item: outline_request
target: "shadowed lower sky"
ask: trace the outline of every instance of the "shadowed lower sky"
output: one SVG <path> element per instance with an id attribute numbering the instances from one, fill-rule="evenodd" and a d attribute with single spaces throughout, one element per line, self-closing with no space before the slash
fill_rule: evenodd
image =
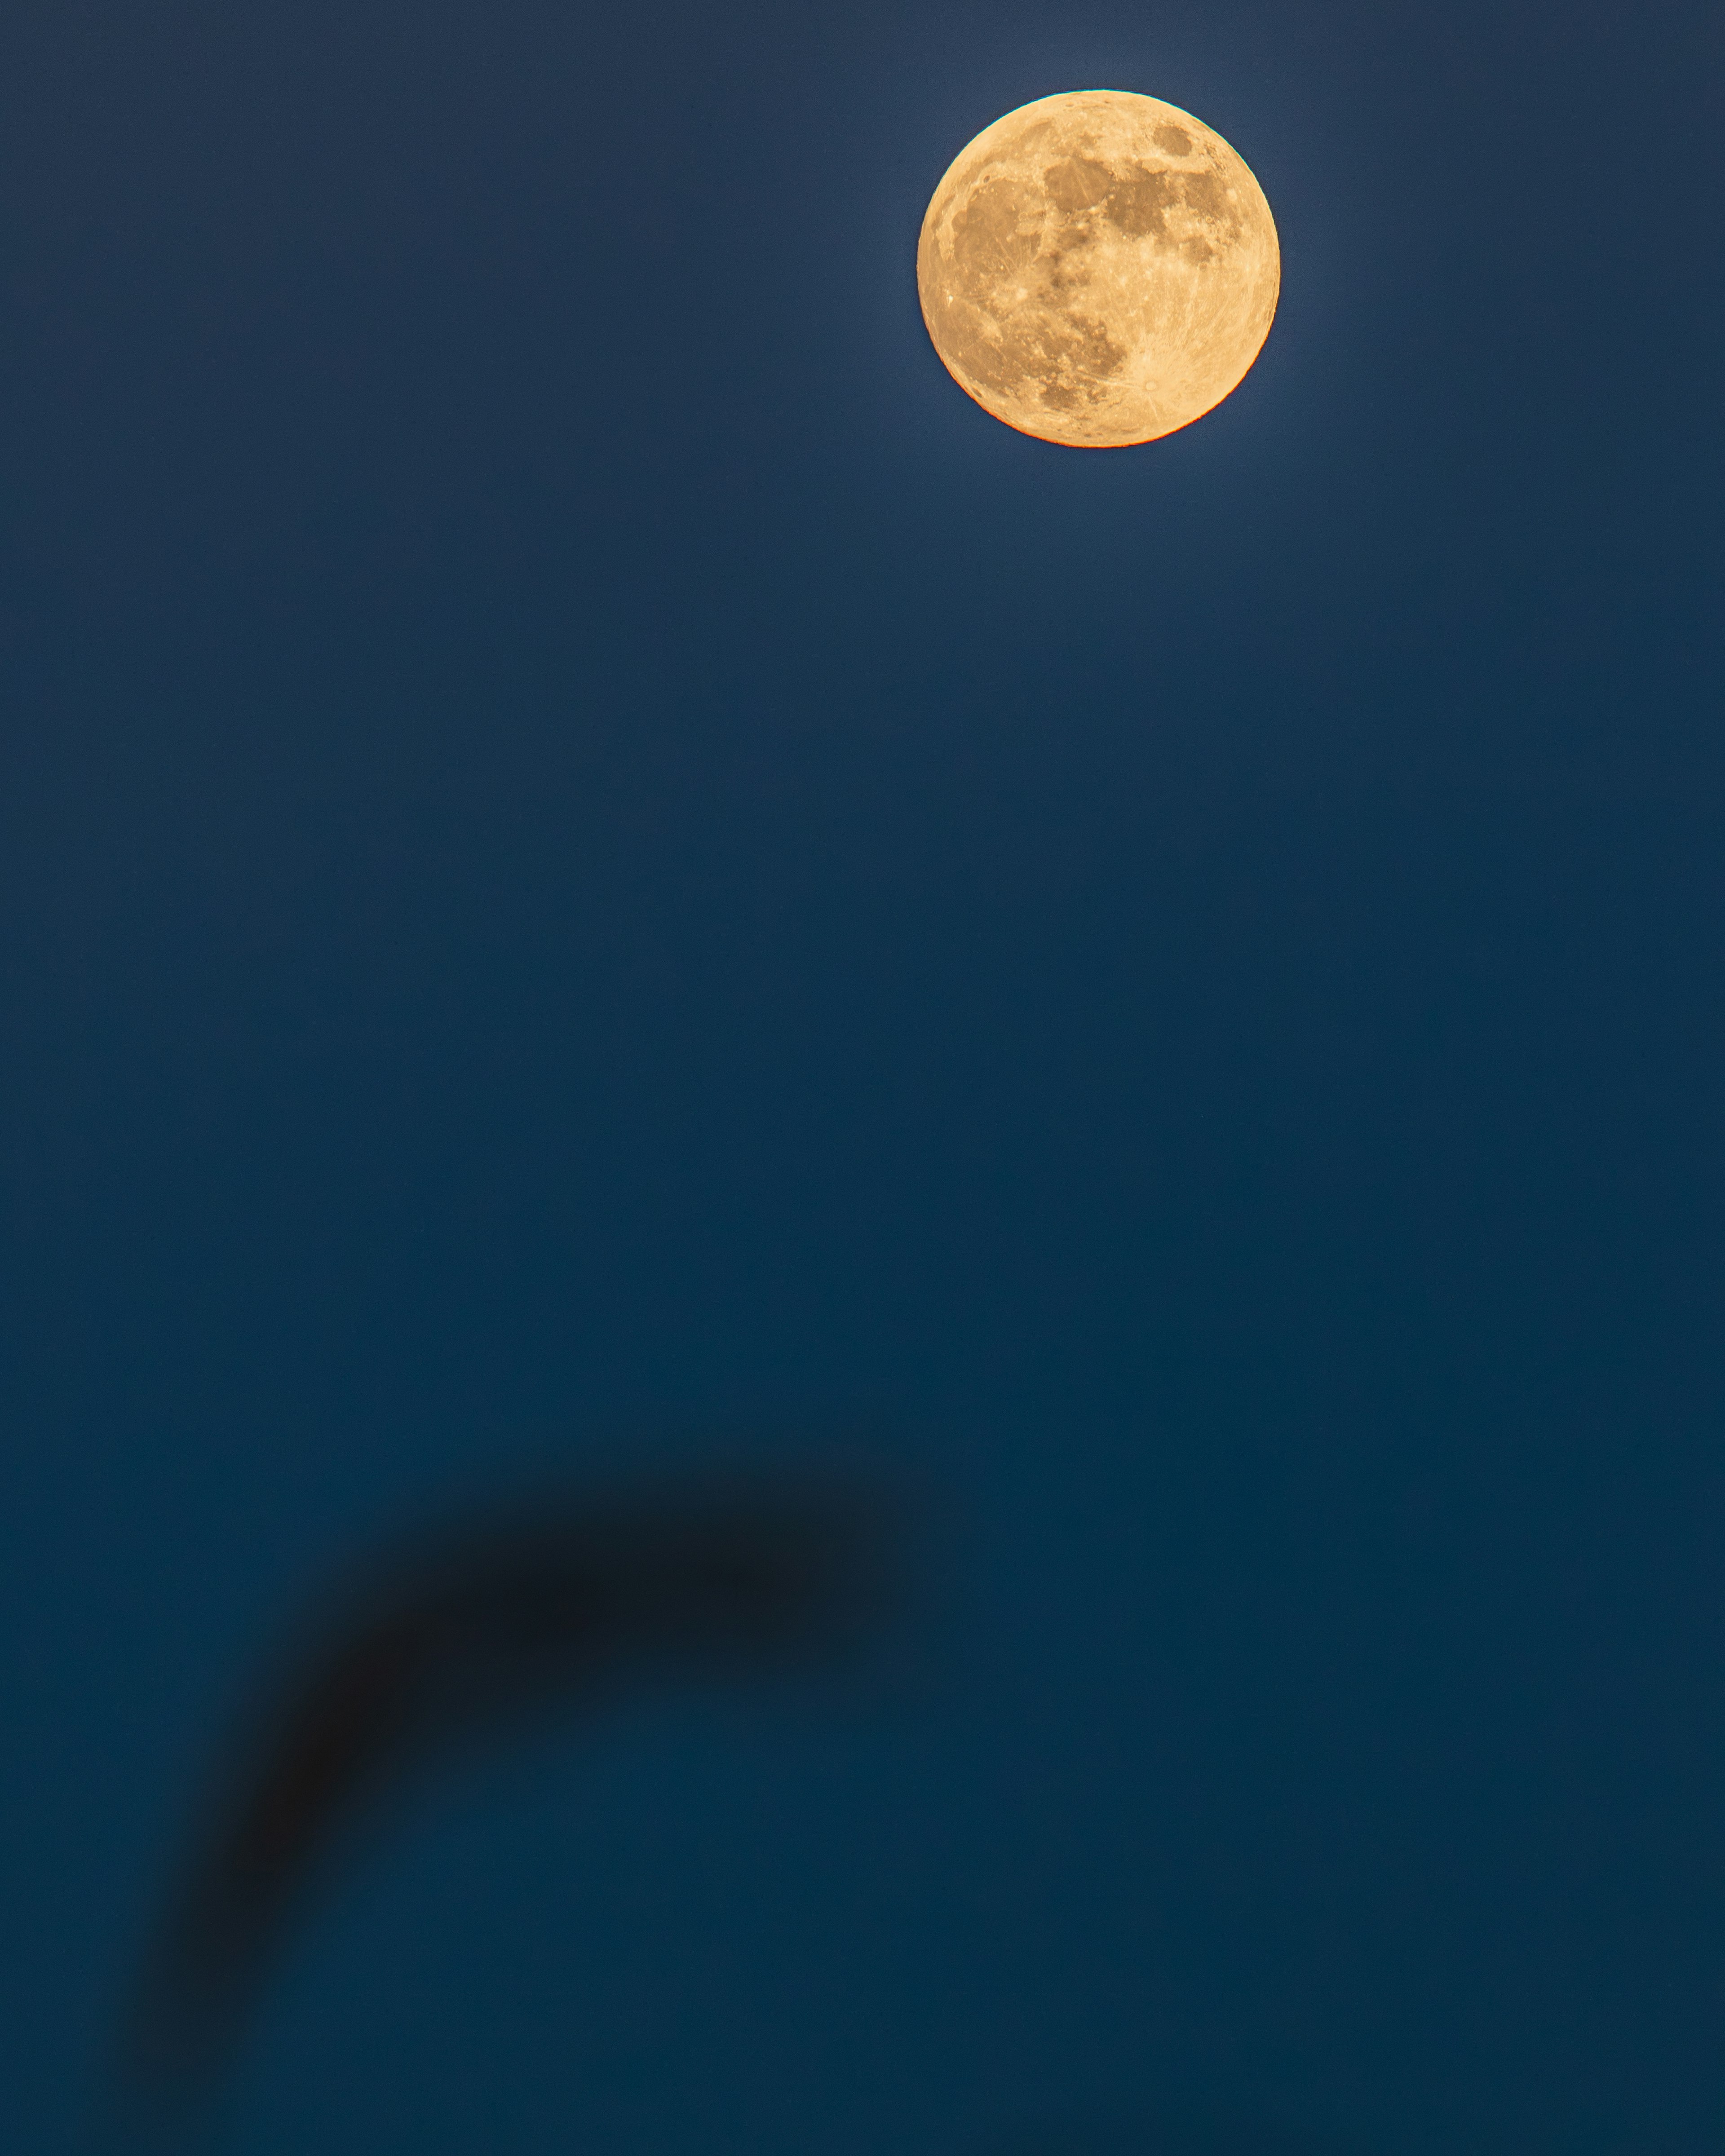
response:
<path id="1" fill-rule="evenodd" d="M 647 1704 L 452 1782 L 300 1939 L 234 2099 L 234 2149 L 790 2156 L 1178 2150 L 1158 2119 L 1393 2156 L 1687 2156 L 1725 2128 L 1722 1006 L 1718 24 L 1702 6 L 634 8 L 22 0 L 0 23 L 0 2143 L 68 2146 L 209 1760 L 285 1623 L 375 1543 L 519 1489 L 868 1436 L 943 1491 L 939 1681 L 912 1705 Z M 1000 428 L 955 389 L 917 316 L 914 240 L 928 192 L 958 147 L 1012 105 L 1092 83 L 1145 90 L 1199 113 L 1248 159 L 1281 232 L 1282 309 L 1258 366 L 1210 418 L 1142 450 L 1071 454 Z"/>

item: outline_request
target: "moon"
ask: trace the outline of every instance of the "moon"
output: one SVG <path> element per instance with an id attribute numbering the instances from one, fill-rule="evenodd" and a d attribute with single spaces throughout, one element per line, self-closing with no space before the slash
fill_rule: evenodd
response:
<path id="1" fill-rule="evenodd" d="M 1246 375 L 1268 335 L 1280 292 L 1280 249 L 1271 208 L 1253 173 L 1228 141 L 1180 108 L 1137 93 L 1094 89 L 1044 97 L 1012 110 L 983 131 L 956 158 L 937 187 L 922 225 L 916 272 L 923 317 L 937 354 L 960 387 L 989 413 L 1025 434 L 1075 447 L 1119 447 L 1148 442 L 1188 425 L 1220 403 Z"/>

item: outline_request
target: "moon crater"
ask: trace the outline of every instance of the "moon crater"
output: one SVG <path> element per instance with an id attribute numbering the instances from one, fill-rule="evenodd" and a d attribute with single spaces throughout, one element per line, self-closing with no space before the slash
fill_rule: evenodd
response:
<path id="1" fill-rule="evenodd" d="M 1199 418 L 1239 384 L 1268 334 L 1280 287 L 1279 250 L 1273 218 L 1255 177 L 1229 144 L 1179 108 L 1134 93 L 1085 90 L 1040 100 L 1004 116 L 964 149 L 937 186 L 922 223 L 917 276 L 924 318 L 937 350 L 955 379 L 984 408 L 1022 432 L 1082 446 L 1119 446 L 1153 439 Z"/>

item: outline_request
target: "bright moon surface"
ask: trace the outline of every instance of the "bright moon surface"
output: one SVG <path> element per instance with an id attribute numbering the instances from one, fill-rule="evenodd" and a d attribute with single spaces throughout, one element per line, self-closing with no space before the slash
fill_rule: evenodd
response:
<path id="1" fill-rule="evenodd" d="M 1101 89 L 1048 96 L 1012 110 L 976 136 L 937 186 L 922 224 L 916 273 L 924 319 L 938 355 L 960 386 L 985 409 L 1017 430 L 1054 442 L 1093 448 L 1143 444 L 1189 424 L 1226 398 L 1248 372 L 1270 331 L 1280 287 L 1280 249 L 1271 212 L 1254 174 L 1229 143 L 1187 112 L 1150 96 Z"/>

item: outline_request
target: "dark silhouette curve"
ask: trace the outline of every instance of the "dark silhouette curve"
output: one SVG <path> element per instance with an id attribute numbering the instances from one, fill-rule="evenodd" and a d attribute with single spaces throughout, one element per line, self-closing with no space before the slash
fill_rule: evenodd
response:
<path id="1" fill-rule="evenodd" d="M 843 1481 L 781 1477 L 540 1507 L 383 1568 L 275 1690 L 172 1902 L 125 2038 L 121 2077 L 125 2107 L 175 2112 L 212 2092 L 232 2054 L 294 1910 L 356 1824 L 429 1763 L 548 1707 L 597 1702 L 631 1678 L 749 1676 L 808 1662 L 861 1639 L 882 1607 L 892 1512 L 878 1491 Z"/>

